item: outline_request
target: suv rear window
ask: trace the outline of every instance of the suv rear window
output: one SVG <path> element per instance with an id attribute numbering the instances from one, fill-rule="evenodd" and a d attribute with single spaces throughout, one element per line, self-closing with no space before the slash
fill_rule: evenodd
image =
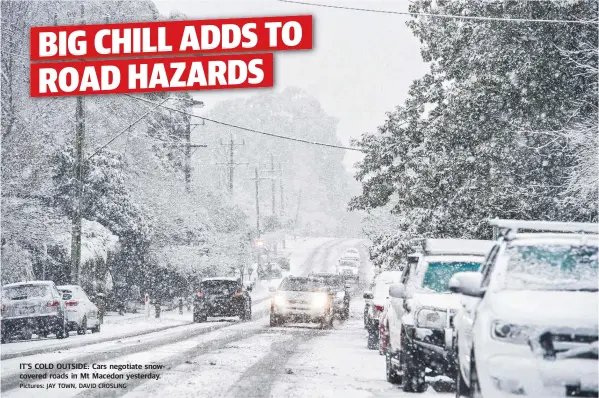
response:
<path id="1" fill-rule="evenodd" d="M 51 290 L 49 285 L 20 285 L 18 286 L 10 287 L 2 289 L 2 297 L 11 300 L 21 300 L 29 298 L 40 297 L 44 297 L 49 295 Z"/>
<path id="2" fill-rule="evenodd" d="M 201 283 L 201 291 L 207 294 L 223 294 L 230 295 L 234 294 L 239 287 L 239 284 L 235 281 L 205 281 Z"/>

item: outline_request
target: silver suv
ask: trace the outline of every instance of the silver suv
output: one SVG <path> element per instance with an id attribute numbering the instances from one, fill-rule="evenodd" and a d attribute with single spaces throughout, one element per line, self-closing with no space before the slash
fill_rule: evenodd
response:
<path id="1" fill-rule="evenodd" d="M 61 296 L 54 283 L 50 281 L 30 281 L 8 284 L 2 287 L 2 301 L 0 322 L 1 326 L 1 338 L 2 344 L 17 336 L 23 339 L 31 339 L 33 333 L 44 338 L 53 333 L 60 339 L 68 337 L 68 327 L 65 306 Z"/>

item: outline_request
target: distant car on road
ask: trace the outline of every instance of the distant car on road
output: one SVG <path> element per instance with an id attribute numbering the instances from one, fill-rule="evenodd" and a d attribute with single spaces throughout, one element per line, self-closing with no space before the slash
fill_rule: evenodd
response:
<path id="1" fill-rule="evenodd" d="M 284 279 L 278 289 L 274 290 L 271 301 L 270 326 L 280 326 L 290 321 L 303 322 L 311 322 L 320 323 L 321 328 L 333 327 L 334 309 L 334 295 L 330 288 L 322 281 L 316 278 L 308 277 L 290 277 Z"/>
<path id="2" fill-rule="evenodd" d="M 355 283 L 359 283 L 359 274 L 360 260 L 353 257 L 342 257 L 339 261 L 337 268 L 337 273 L 342 276 L 347 280 L 351 280 L 355 282 Z"/>
<path id="3" fill-rule="evenodd" d="M 230 317 L 239 316 L 240 320 L 247 321 L 251 320 L 252 314 L 251 299 L 250 295 L 251 287 L 244 288 L 240 279 L 232 277 L 216 277 L 212 278 L 206 278 L 201 281 L 199 290 L 194 297 L 193 322 L 205 322 L 208 317 Z"/>
<path id="4" fill-rule="evenodd" d="M 79 335 L 85 334 L 87 329 L 91 329 L 92 333 L 100 332 L 100 322 L 99 311 L 96 305 L 92 303 L 83 289 L 77 285 L 64 285 L 57 288 L 62 293 L 62 299 L 66 307 L 69 330 L 77 331 Z"/>
<path id="5" fill-rule="evenodd" d="M 350 285 L 346 284 L 343 277 L 337 274 L 325 273 L 312 273 L 308 276 L 322 280 L 331 290 L 335 295 L 334 301 L 335 305 L 335 313 L 343 320 L 349 319 L 350 295 Z"/>
<path id="6" fill-rule="evenodd" d="M 9 284 L 2 287 L 2 302 L 0 323 L 1 331 L 1 340 L 3 344 L 17 335 L 25 340 L 32 339 L 32 333 L 46 338 L 49 334 L 55 334 L 58 339 L 69 337 L 66 307 L 58 290 L 52 281 L 29 281 Z"/>
<path id="7" fill-rule="evenodd" d="M 465 272 L 454 275 L 450 282 L 450 288 L 467 299 L 455 318 L 457 346 L 457 359 L 456 396 L 525 396 L 534 397 L 575 396 L 583 397 L 598 396 L 597 354 L 598 346 L 598 242 L 598 224 L 507 220 L 490 220 L 493 225 L 504 231 L 489 253 L 479 272 Z"/>

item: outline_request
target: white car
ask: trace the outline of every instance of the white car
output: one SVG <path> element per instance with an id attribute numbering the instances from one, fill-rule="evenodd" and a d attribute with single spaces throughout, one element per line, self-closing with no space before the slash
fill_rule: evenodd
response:
<path id="1" fill-rule="evenodd" d="M 57 288 L 62 293 L 62 299 L 66 306 L 69 329 L 74 331 L 76 330 L 78 334 L 82 335 L 86 333 L 87 329 L 91 329 L 92 333 L 99 332 L 101 325 L 98 308 L 95 304 L 91 302 L 87 295 L 81 287 L 77 285 L 64 285 Z"/>
<path id="2" fill-rule="evenodd" d="M 451 293 L 449 283 L 450 279 L 455 273 L 463 271 L 476 271 L 481 266 L 486 254 L 493 245 L 493 241 L 458 239 L 426 239 L 416 262 L 409 263 L 400 283 L 389 288 L 390 302 L 386 317 L 385 333 L 386 337 L 386 377 L 389 382 L 398 384 L 403 383 L 403 391 L 423 393 L 426 389 L 425 376 L 426 368 L 430 369 L 432 375 L 454 377 L 456 372 L 453 349 L 453 335 L 452 318 L 460 304 L 460 295 Z"/>
<path id="3" fill-rule="evenodd" d="M 353 248 L 349 248 L 351 249 L 347 249 L 343 256 L 345 258 L 353 258 L 359 260 L 360 260 L 360 253 L 357 249 Z"/>
<path id="4" fill-rule="evenodd" d="M 379 274 L 375 280 L 371 291 L 365 291 L 363 295 L 365 300 L 364 319 L 364 323 L 368 333 L 368 343 L 367 345 L 369 349 L 377 349 L 379 344 L 379 319 L 385 307 L 389 294 L 389 287 L 400 282 L 402 277 L 402 271 L 384 271 Z"/>
<path id="5" fill-rule="evenodd" d="M 494 224 L 509 232 L 498 240 L 486 260 L 481 272 L 455 274 L 451 281 L 452 290 L 476 300 L 476 305 L 466 305 L 456 321 L 458 353 L 458 376 L 456 380 L 457 396 L 482 396 L 486 398 L 524 396 L 539 397 L 598 396 L 598 298 L 598 225 L 577 223 L 524 222 L 509 220 L 493 220 Z M 562 233 L 518 233 L 519 229 L 550 231 L 562 231 Z M 563 233 L 563 231 L 585 231 L 588 233 Z"/>
<path id="6" fill-rule="evenodd" d="M 337 273 L 344 277 L 346 279 L 350 279 L 357 283 L 359 282 L 359 271 L 360 263 L 359 259 L 357 259 L 350 257 L 342 257 L 339 261 L 337 268 Z"/>

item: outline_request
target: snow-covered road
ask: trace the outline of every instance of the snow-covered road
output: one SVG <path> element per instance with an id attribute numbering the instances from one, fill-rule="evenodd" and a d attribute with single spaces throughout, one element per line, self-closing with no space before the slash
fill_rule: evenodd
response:
<path id="1" fill-rule="evenodd" d="M 179 397 L 205 396 L 212 397 L 392 397 L 413 396 L 384 381 L 385 362 L 378 352 L 366 349 L 366 334 L 362 322 L 363 301 L 359 296 L 361 289 L 356 287 L 352 301 L 350 319 L 344 322 L 335 321 L 333 330 L 321 330 L 314 325 L 291 325 L 274 328 L 268 326 L 269 299 L 254 303 L 254 320 L 247 322 L 228 320 L 189 325 L 189 320 L 176 319 L 178 315 L 164 316 L 163 322 L 182 322 L 167 329 L 129 337 L 117 336 L 107 341 L 83 340 L 97 335 L 74 336 L 67 340 L 77 344 L 65 350 L 51 350 L 52 346 L 44 347 L 48 352 L 32 353 L 38 345 L 49 344 L 43 341 L 17 343 L 12 345 L 29 344 L 28 355 L 2 359 L 2 395 L 8 398 L 41 396 L 65 398 L 75 396 L 136 398 L 175 395 Z M 292 274 L 305 274 L 311 271 L 330 271 L 339 255 L 348 247 L 360 245 L 358 240 L 321 239 L 303 241 L 289 247 Z M 76 388 L 57 388 L 47 389 L 19 388 L 19 384 L 73 383 Z M 57 363 L 86 363 L 102 370 L 56 370 Z M 20 363 L 38 363 L 55 364 L 55 369 L 48 371 L 20 370 Z M 22 380 L 21 375 L 34 374 L 67 374 L 67 379 Z M 110 365 L 128 365 L 156 365 L 162 369 L 121 370 L 110 369 Z M 106 375 L 121 375 L 122 379 L 85 379 L 84 375 L 93 372 Z M 422 398 L 448 396 L 436 392 L 430 387 L 426 394 L 413 394 Z M 121 384 L 127 388 L 99 388 L 100 383 Z M 371 272 L 365 261 L 360 274 L 366 278 Z M 147 322 L 144 318 L 131 318 L 125 323 Z M 18 355 L 18 348 L 13 348 L 11 352 Z M 79 385 L 95 383 L 95 387 Z"/>

